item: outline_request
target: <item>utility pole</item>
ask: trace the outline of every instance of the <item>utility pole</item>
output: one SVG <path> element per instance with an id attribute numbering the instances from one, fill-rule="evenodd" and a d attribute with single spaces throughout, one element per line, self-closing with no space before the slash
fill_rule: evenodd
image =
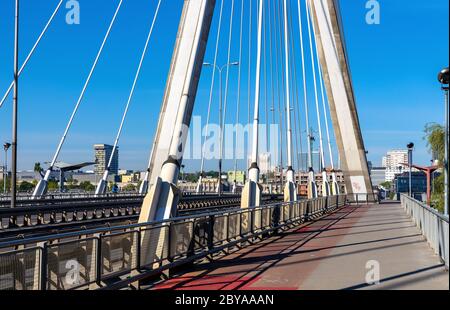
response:
<path id="1" fill-rule="evenodd" d="M 11 144 L 7 142 L 5 142 L 3 146 L 4 147 L 5 155 L 4 167 L 3 174 L 4 175 L 3 180 L 3 189 L 5 196 L 6 194 L 6 185 L 8 176 L 7 159 L 7 154 L 8 150 L 11 146 Z"/>
<path id="2" fill-rule="evenodd" d="M 205 62 L 203 65 L 206 66 L 210 66 L 214 68 L 214 70 L 218 70 L 219 74 L 219 115 L 220 137 L 220 146 L 219 169 L 219 173 L 217 193 L 220 197 L 222 194 L 222 169 L 223 149 L 223 129 L 224 131 L 222 119 L 223 117 L 223 105 L 222 82 L 222 73 L 224 68 L 231 66 L 238 66 L 240 62 L 234 62 L 225 64 L 221 67 L 218 66 L 210 63 Z"/>
<path id="3" fill-rule="evenodd" d="M 16 193 L 17 171 L 17 123 L 18 101 L 18 60 L 19 38 L 19 0 L 15 0 L 15 35 L 14 58 L 14 80 L 13 103 L 12 131 L 12 160 L 11 167 L 12 171 L 11 182 L 11 208 L 14 208 L 16 205 Z"/>
<path id="4" fill-rule="evenodd" d="M 444 168 L 444 212 L 448 217 L 449 211 L 448 212 L 449 205 L 449 158 L 448 160 L 449 152 L 448 150 L 449 146 L 449 115 L 450 110 L 449 105 L 449 69 L 448 67 L 439 72 L 438 79 L 442 86 L 442 90 L 444 91 L 445 103 L 445 145 Z"/>
<path id="5" fill-rule="evenodd" d="M 407 145 L 408 151 L 408 157 L 409 175 L 409 196 L 412 197 L 412 159 L 412 154 L 414 146 L 414 142 L 413 144 L 412 142 Z"/>

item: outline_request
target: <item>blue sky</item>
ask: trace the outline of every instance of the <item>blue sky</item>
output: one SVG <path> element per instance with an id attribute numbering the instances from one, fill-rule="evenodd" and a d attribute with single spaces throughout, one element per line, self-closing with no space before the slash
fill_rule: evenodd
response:
<path id="1" fill-rule="evenodd" d="M 441 68 L 448 65 L 448 0 L 379 0 L 381 8 L 381 24 L 369 25 L 365 22 L 366 0 L 340 0 L 354 88 L 363 135 L 369 158 L 376 164 L 381 164 L 381 156 L 391 148 L 403 148 L 410 140 L 416 143 L 415 160 L 421 164 L 428 164 L 430 158 L 423 140 L 423 128 L 427 122 L 444 122 L 443 97 L 436 79 L 437 73 Z M 80 0 L 81 10 L 81 25 L 69 25 L 65 23 L 66 8 L 60 11 L 21 78 L 20 85 L 19 149 L 19 169 L 32 169 L 34 162 L 50 161 L 118 2 L 114 0 Z M 64 162 L 92 161 L 94 143 L 112 143 L 117 129 L 156 5 L 156 0 L 125 0 L 118 18 L 60 157 Z M 145 169 L 163 94 L 183 1 L 179 0 L 164 0 L 120 144 L 120 167 L 130 169 Z M 23 61 L 58 1 L 54 0 L 31 1 L 21 0 L 20 60 Z M 13 65 L 13 0 L 0 2 L 0 90 L 1 96 L 11 81 Z M 205 118 L 212 70 L 206 67 L 202 74 L 194 114 Z M 11 96 L 0 110 L 0 141 L 11 140 Z M 237 68 L 230 72 L 229 107 L 229 119 L 234 115 L 237 87 Z M 213 60 L 220 2 L 218 0 L 205 61 Z M 242 119 L 247 119 L 247 57 L 242 60 L 243 78 L 241 108 Z M 238 57 L 238 35 L 240 0 L 236 0 L 236 5 L 232 60 Z M 227 23 L 223 28 L 218 64 L 226 63 Z M 230 0 L 225 0 L 224 21 L 230 21 Z M 217 100 L 214 101 L 212 121 L 217 122 Z M 207 168 L 215 168 L 217 163 L 213 161 L 207 163 Z M 311 125 L 316 128 L 315 115 L 311 114 Z M 198 166 L 198 161 L 191 163 L 194 171 Z M 312 81 L 307 80 L 310 94 Z M 243 39 L 248 43 L 246 31 Z M 254 17 L 256 1 L 253 1 Z"/>

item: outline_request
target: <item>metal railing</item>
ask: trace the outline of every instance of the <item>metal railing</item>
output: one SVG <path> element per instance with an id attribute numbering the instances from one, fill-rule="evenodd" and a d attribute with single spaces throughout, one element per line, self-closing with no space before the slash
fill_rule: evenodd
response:
<path id="1" fill-rule="evenodd" d="M 97 221 L 124 218 L 138 217 L 144 196 L 103 196 L 100 197 L 58 200 L 30 201 L 13 209 L 8 207 L 6 208 L 0 208 L 0 235 L 8 229 L 21 229 L 24 227 L 34 227 L 50 225 L 68 224 L 80 222 Z M 236 195 L 226 195 L 219 197 L 216 195 L 203 195 L 201 196 L 194 195 L 190 196 L 183 196 L 178 205 L 178 212 L 185 213 L 202 212 L 205 210 L 216 210 L 227 207 L 236 206 L 240 205 L 240 196 Z M 263 203 L 276 201 L 278 197 L 274 195 L 266 195 L 262 197 Z"/>
<path id="2" fill-rule="evenodd" d="M 33 203 L 45 201 L 63 200 L 74 199 L 96 199 L 100 198 L 129 197 L 144 197 L 145 195 L 135 192 L 122 192 L 114 193 L 96 194 L 93 192 L 69 192 L 65 193 L 57 192 L 50 192 L 42 197 L 37 199 L 33 198 L 32 194 L 28 193 L 18 193 L 17 196 L 18 202 L 29 203 Z M 184 197 L 206 197 L 217 196 L 216 194 L 204 193 L 199 193 L 183 192 L 182 195 Z M 10 200 L 10 194 L 0 194 L 0 204 L 8 207 Z M 223 193 L 224 196 L 236 196 L 235 194 L 229 193 Z"/>
<path id="3" fill-rule="evenodd" d="M 143 196 L 142 194 L 131 192 L 109 193 L 97 195 L 95 193 L 87 192 L 71 192 L 67 193 L 53 192 L 49 192 L 44 196 L 37 199 L 33 199 L 32 195 L 28 193 L 18 193 L 17 198 L 19 203 L 20 201 L 25 202 L 29 201 L 34 203 L 44 201 L 64 200 L 71 199 L 86 199 L 103 198 L 126 197 L 136 197 Z M 10 194 L 5 195 L 0 194 L 0 203 L 3 205 L 8 205 L 10 200 Z"/>
<path id="4" fill-rule="evenodd" d="M 380 198 L 378 194 L 376 193 L 354 193 L 350 194 L 347 194 L 347 199 L 349 203 L 358 205 L 361 204 L 365 204 L 378 203 L 380 202 Z"/>
<path id="5" fill-rule="evenodd" d="M 0 290 L 26 290 L 30 289 L 53 290 L 108 288 L 106 289 L 120 288 L 153 275 L 157 275 L 173 267 L 197 260 L 250 240 L 266 237 L 268 233 L 289 225 L 302 223 L 332 211 L 347 204 L 346 195 L 341 195 L 300 201 L 292 203 L 281 203 L 246 209 L 201 214 L 193 216 L 173 218 L 165 221 L 87 230 L 83 231 L 0 243 Z"/>
<path id="6" fill-rule="evenodd" d="M 424 236 L 437 255 L 439 255 L 442 260 L 445 264 L 447 269 L 449 268 L 449 217 L 442 214 L 430 207 L 404 194 L 401 194 L 401 205 L 413 219 L 415 223 L 421 230 Z"/>

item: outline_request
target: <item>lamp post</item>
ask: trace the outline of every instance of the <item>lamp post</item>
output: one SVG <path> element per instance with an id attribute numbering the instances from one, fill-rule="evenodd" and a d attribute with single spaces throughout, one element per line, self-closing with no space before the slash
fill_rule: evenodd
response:
<path id="1" fill-rule="evenodd" d="M 449 105 L 449 68 L 447 67 L 440 71 L 438 75 L 438 79 L 441 84 L 441 87 L 444 92 L 445 102 L 445 145 L 444 168 L 444 208 L 445 216 L 449 214 L 448 210 L 449 206 L 449 162 L 448 158 L 449 138 L 449 115 L 450 110 Z"/>
<path id="2" fill-rule="evenodd" d="M 18 106 L 19 70 L 18 66 L 19 58 L 19 0 L 15 0 L 15 20 L 14 59 L 14 78 L 13 101 L 12 131 L 12 148 L 11 171 L 11 208 L 15 208 L 16 204 L 16 198 L 17 168 L 17 138 Z"/>
<path id="3" fill-rule="evenodd" d="M 218 194 L 220 197 L 222 193 L 222 169 L 223 141 L 223 137 L 222 130 L 223 132 L 222 115 L 223 106 L 222 85 L 222 72 L 225 67 L 234 66 L 238 66 L 240 62 L 235 62 L 224 64 L 224 65 L 220 67 L 217 65 L 205 62 L 203 65 L 205 66 L 209 66 L 214 67 L 214 69 L 218 70 L 219 74 L 219 86 L 220 90 L 219 97 L 220 95 L 219 106 L 219 115 L 220 137 L 220 149 L 219 168 L 218 189 L 217 188 Z"/>
<path id="4" fill-rule="evenodd" d="M 4 175 L 3 180 L 3 189 L 5 195 L 6 193 L 6 184 L 8 175 L 7 168 L 7 153 L 9 149 L 11 146 L 11 144 L 7 142 L 5 142 L 3 146 L 4 147 L 5 155 L 4 165 L 3 174 Z"/>
<path id="5" fill-rule="evenodd" d="M 409 196 L 412 197 L 412 159 L 412 154 L 414 146 L 414 143 L 410 142 L 412 143 L 407 144 L 408 152 L 408 157 L 409 175 Z"/>

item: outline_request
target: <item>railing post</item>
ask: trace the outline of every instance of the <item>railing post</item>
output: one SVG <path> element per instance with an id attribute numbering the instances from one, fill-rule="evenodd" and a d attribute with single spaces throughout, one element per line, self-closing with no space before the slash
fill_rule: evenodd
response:
<path id="1" fill-rule="evenodd" d="M 226 216 L 226 241 L 228 241 L 228 243 L 230 239 L 229 236 L 229 225 L 230 227 L 229 215 L 231 214 L 227 213 Z"/>
<path id="2" fill-rule="evenodd" d="M 306 202 L 305 215 L 305 222 L 309 221 L 310 206 L 311 200 L 307 200 Z"/>
<path id="3" fill-rule="evenodd" d="M 255 208 L 252 208 L 250 212 L 251 212 L 250 218 L 251 218 L 250 232 L 253 236 L 254 232 L 255 216 Z"/>
<path id="4" fill-rule="evenodd" d="M 42 249 L 42 253 L 40 266 L 39 275 L 40 273 L 39 282 L 39 289 L 42 290 L 47 290 L 47 276 L 48 248 L 48 244 L 47 242 L 43 242 L 38 244 L 38 246 Z"/>
<path id="5" fill-rule="evenodd" d="M 243 212 L 239 213 L 239 236 L 242 237 L 242 218 Z M 248 220 L 247 222 L 249 222 Z"/>
<path id="6" fill-rule="evenodd" d="M 136 250 L 136 270 L 139 271 L 141 270 L 141 230 L 140 228 L 136 230 L 137 237 Z"/>
<path id="7" fill-rule="evenodd" d="M 214 242 L 213 238 L 214 232 L 214 226 L 215 218 L 212 214 L 211 216 L 209 216 L 208 234 L 207 244 L 208 248 L 208 250 L 212 250 L 214 246 Z"/>
<path id="8" fill-rule="evenodd" d="M 260 207 L 260 212 L 259 210 L 260 214 L 260 229 L 262 232 L 263 228 L 263 221 L 264 207 Z"/>
<path id="9" fill-rule="evenodd" d="M 94 235 L 94 237 L 96 241 L 96 254 L 95 258 L 92 259 L 95 260 L 95 269 L 96 283 L 100 288 L 101 286 L 101 280 L 103 263 L 102 254 L 102 235 L 99 233 Z"/>
<path id="10" fill-rule="evenodd" d="M 169 262 L 172 262 L 171 250 L 172 234 L 171 223 L 167 223 L 168 230 L 167 245 L 167 254 L 168 252 L 167 258 Z"/>

